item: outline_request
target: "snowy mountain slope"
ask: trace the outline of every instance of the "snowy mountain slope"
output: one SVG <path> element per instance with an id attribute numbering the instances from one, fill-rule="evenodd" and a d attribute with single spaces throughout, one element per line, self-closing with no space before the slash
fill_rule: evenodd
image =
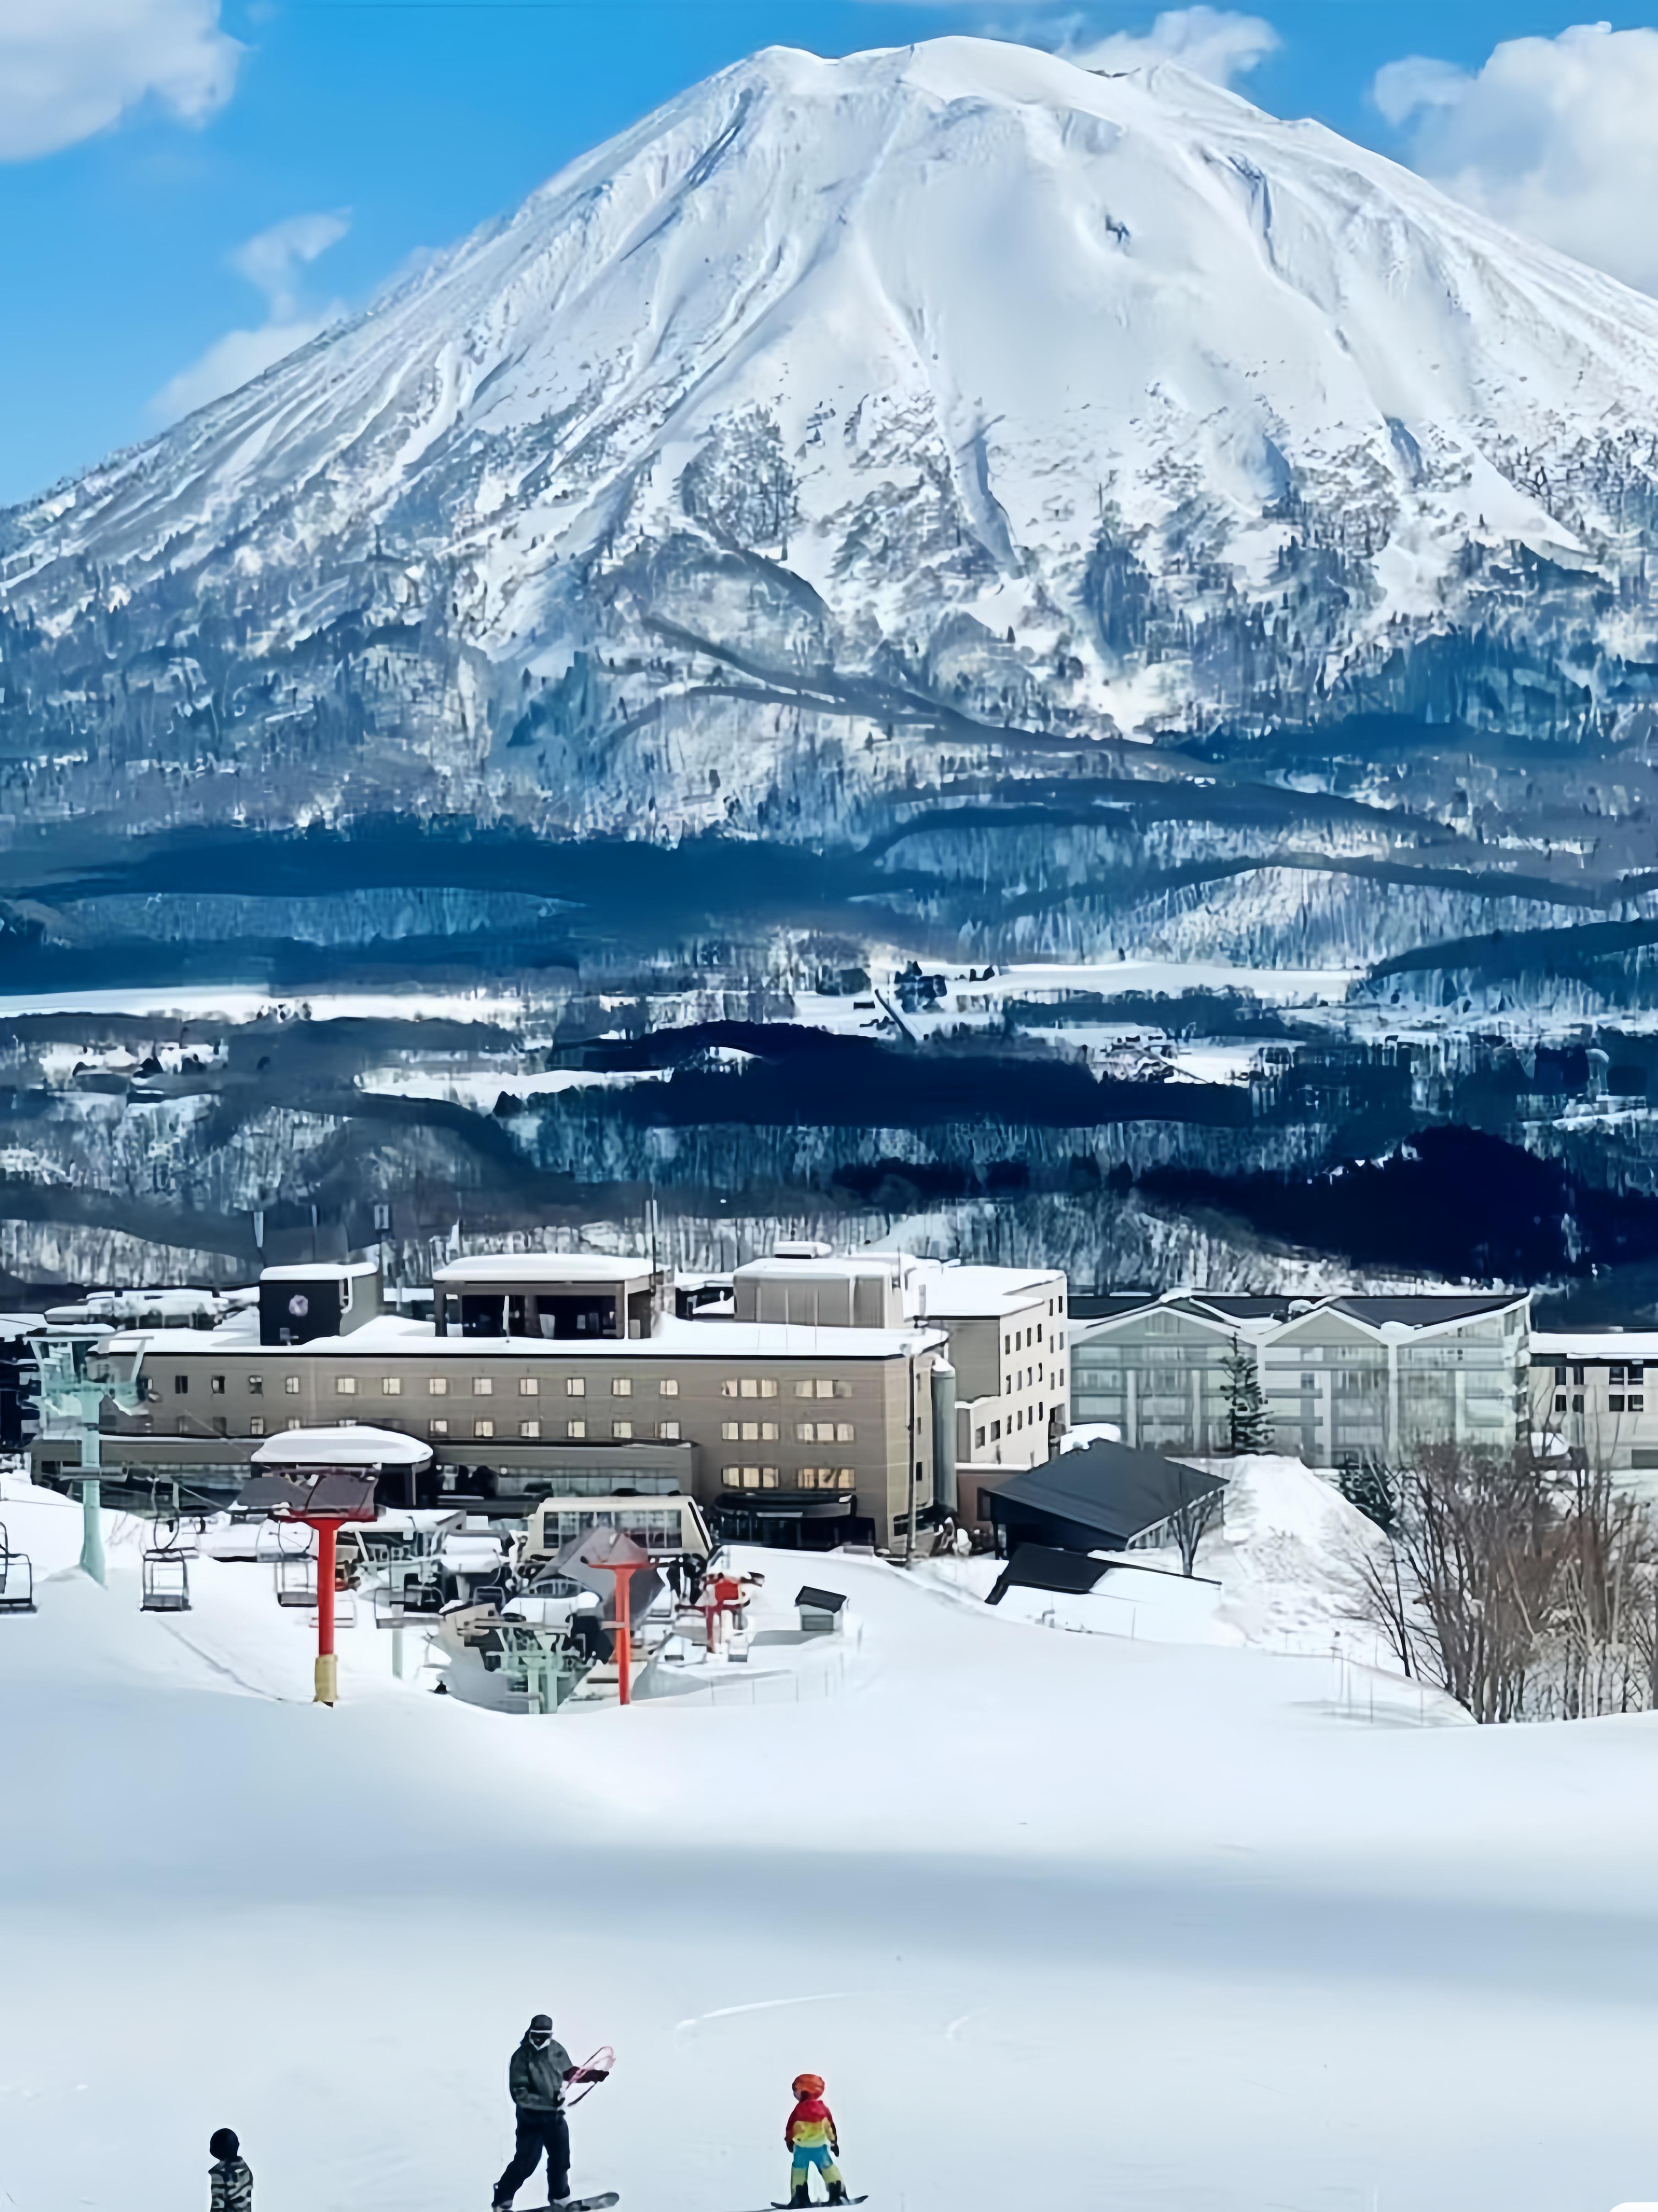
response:
<path id="1" fill-rule="evenodd" d="M 1647 575 L 1658 524 L 1658 307 L 1451 204 L 1418 178 L 1310 125 L 1284 124 L 1169 65 L 1108 77 L 1017 46 L 960 38 L 834 62 L 772 49 L 700 86 L 584 160 L 395 294 L 157 441 L 0 519 L 0 805 L 35 822 L 108 811 L 120 829 L 350 818 L 390 808 L 661 838 L 717 828 L 854 843 L 948 797 L 1110 780 L 1114 799 L 1169 814 L 1142 857 L 1154 877 L 1173 842 L 1196 872 L 1230 837 L 1268 865 L 1284 846 L 1387 854 L 1451 844 L 1471 868 L 1547 878 L 1608 748 L 1643 738 L 1658 618 Z M 1370 737 L 1336 762 L 1326 728 L 1355 716 L 1455 725 L 1462 758 L 1412 781 Z M 1278 790 L 1340 791 L 1357 824 L 1256 817 L 1251 732 L 1271 731 Z M 1509 757 L 1513 738 L 1575 738 L 1579 764 Z M 1206 757 L 1107 742 L 1206 732 Z M 1600 830 L 1595 870 L 1615 881 L 1625 833 Z M 1624 824 L 1639 804 L 1621 785 L 1596 813 Z M 1187 821 L 1169 781 L 1206 796 Z"/>

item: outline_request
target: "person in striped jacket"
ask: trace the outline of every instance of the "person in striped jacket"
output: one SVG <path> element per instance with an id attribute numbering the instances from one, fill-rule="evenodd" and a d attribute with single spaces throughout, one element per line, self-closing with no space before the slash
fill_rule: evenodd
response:
<path id="1" fill-rule="evenodd" d="M 234 2130 L 221 2127 L 210 2139 L 210 2152 L 215 2162 L 210 2168 L 210 2212 L 252 2212 L 252 2177 L 250 2167 L 240 2154 L 240 2141 Z"/>
<path id="2" fill-rule="evenodd" d="M 830 2205 L 846 2203 L 847 2195 L 837 2165 L 838 2139 L 832 2113 L 823 2100 L 824 2080 L 813 2073 L 797 2075 L 792 2086 L 796 2102 L 785 2129 L 785 2141 L 792 2154 L 790 2209 L 793 2212 L 811 2204 L 809 2183 L 811 2167 L 817 2166 L 828 2188 Z"/>

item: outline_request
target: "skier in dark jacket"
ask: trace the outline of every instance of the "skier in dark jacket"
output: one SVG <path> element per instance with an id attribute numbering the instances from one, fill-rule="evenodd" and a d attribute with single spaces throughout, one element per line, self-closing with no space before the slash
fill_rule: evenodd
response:
<path id="1" fill-rule="evenodd" d="M 222 2128 L 212 2133 L 209 2148 L 214 2163 L 210 2168 L 210 2212 L 252 2212 L 252 2178 L 250 2167 L 240 2154 L 240 2141 L 234 2130 Z"/>
<path id="2" fill-rule="evenodd" d="M 563 2094 L 568 2081 L 604 2078 L 601 2070 L 574 2067 L 565 2047 L 554 2038 L 550 2016 L 537 2013 L 509 2062 L 508 2087 L 516 2112 L 515 2154 L 494 2189 L 493 2212 L 508 2212 L 516 2191 L 534 2172 L 544 2151 L 546 2155 L 550 2204 L 556 2204 L 568 2195 L 569 2144 Z"/>

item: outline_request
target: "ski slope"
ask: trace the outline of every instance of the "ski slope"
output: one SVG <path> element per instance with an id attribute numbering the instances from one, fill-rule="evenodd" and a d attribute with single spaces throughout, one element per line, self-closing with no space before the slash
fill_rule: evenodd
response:
<path id="1" fill-rule="evenodd" d="M 617 2072 L 574 2116 L 574 2187 L 618 2187 L 629 2212 L 747 2212 L 782 2192 L 788 2081 L 805 2066 L 826 2075 L 850 2185 L 892 2210 L 1109 2205 L 1114 2212 L 1592 2212 L 1658 2193 L 1649 2082 L 1658 2014 L 1658 1727 L 1648 1720 L 1485 1733 L 1382 1685 L 1374 1723 L 1326 1658 L 1057 1632 L 1005 1617 L 870 1559 L 812 1563 L 851 1597 L 855 1628 L 833 1653 L 762 1641 L 728 1703 L 688 1698 L 535 1722 L 490 1716 L 392 1681 L 386 1639 L 364 1626 L 345 1636 L 340 1709 L 310 1706 L 304 1622 L 276 1611 L 264 1570 L 198 1562 L 196 1610 L 172 1621 L 138 1614 L 135 1550 L 112 1522 L 110 1586 L 46 1578 L 37 1617 L 1 1619 L 0 2202 L 19 2212 L 168 2212 L 206 2202 L 207 2133 L 235 2125 L 257 2175 L 258 2212 L 446 2212 L 482 2205 L 510 2147 L 504 2069 L 529 2013 L 544 2005 L 574 2052 L 614 2043 Z M 43 1571 L 71 1570 L 78 1510 L 12 1486 L 0 1512 Z M 799 1568 L 771 1554 L 773 1626 L 784 1622 Z"/>

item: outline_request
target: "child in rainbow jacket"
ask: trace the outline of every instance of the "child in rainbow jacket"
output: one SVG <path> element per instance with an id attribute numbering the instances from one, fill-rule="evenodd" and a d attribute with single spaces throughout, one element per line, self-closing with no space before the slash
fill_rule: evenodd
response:
<path id="1" fill-rule="evenodd" d="M 838 2142 L 833 2115 L 823 2100 L 824 2080 L 816 2074 L 803 2074 L 796 2077 L 791 2087 L 797 2100 L 785 2129 L 785 2141 L 792 2154 L 790 2208 L 794 2212 L 811 2204 L 808 2178 L 812 2166 L 817 2166 L 828 2188 L 829 2204 L 845 2204 L 847 2195 L 836 2161 Z"/>

